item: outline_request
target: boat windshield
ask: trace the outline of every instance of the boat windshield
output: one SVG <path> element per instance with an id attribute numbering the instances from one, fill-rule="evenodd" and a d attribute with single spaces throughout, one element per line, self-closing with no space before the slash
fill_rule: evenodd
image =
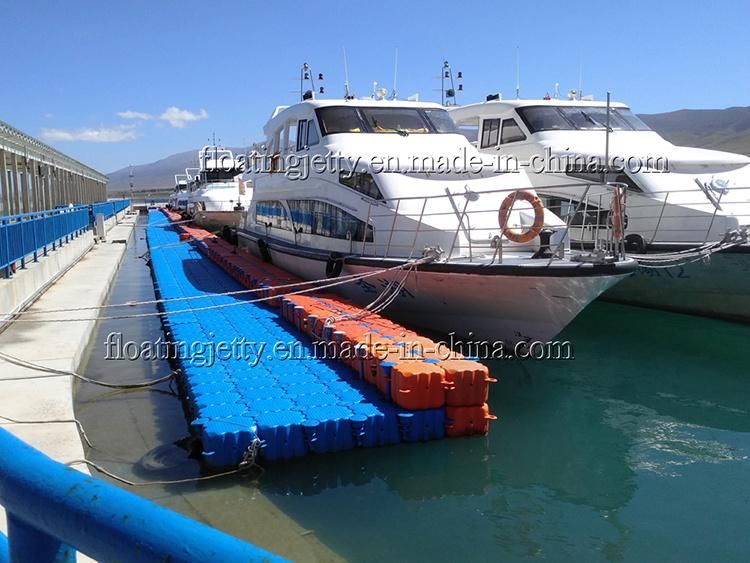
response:
<path id="1" fill-rule="evenodd" d="M 435 129 L 439 133 L 459 133 L 459 131 L 453 120 L 445 109 L 424 109 L 423 111 Z"/>
<path id="2" fill-rule="evenodd" d="M 229 169 L 223 170 L 213 170 L 204 172 L 204 182 L 210 182 L 229 181 L 242 172 L 241 170 L 233 168 Z"/>
<path id="3" fill-rule="evenodd" d="M 593 106 L 530 106 L 516 109 L 532 133 L 551 130 L 605 130 L 607 122 L 607 111 L 605 107 Z M 610 108 L 609 117 L 609 125 L 611 130 L 650 131 L 649 127 L 627 108 Z"/>
<path id="4" fill-rule="evenodd" d="M 413 134 L 444 133 L 457 133 L 456 127 L 446 110 L 436 108 L 364 107 L 324 107 L 316 110 L 323 135 L 339 133 L 395 133 L 404 135 Z"/>

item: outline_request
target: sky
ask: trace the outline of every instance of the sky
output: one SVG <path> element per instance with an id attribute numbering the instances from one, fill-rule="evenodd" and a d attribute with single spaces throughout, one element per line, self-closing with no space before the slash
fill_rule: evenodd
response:
<path id="1" fill-rule="evenodd" d="M 539 98 L 554 91 L 556 81 L 562 94 L 582 83 L 584 92 L 602 100 L 610 90 L 614 99 L 628 103 L 637 113 L 750 105 L 750 3 L 746 0 L 665 0 L 604 2 L 562 1 L 375 1 L 237 2 L 180 0 L 38 1 L 0 0 L 2 67 L 0 119 L 105 173 L 133 164 L 142 164 L 204 145 L 213 134 L 226 146 L 244 146 L 263 139 L 262 128 L 276 105 L 289 105 L 299 99 L 299 69 L 304 62 L 323 75 L 326 98 L 343 96 L 345 48 L 351 87 L 358 97 L 371 94 L 373 80 L 389 91 L 393 88 L 395 55 L 398 50 L 397 91 L 402 99 L 417 92 L 422 100 L 440 100 L 440 70 L 445 59 L 464 76 L 458 103 L 482 101 L 488 93 L 500 92 L 506 99 L 515 97 L 517 59 L 522 97 Z"/>

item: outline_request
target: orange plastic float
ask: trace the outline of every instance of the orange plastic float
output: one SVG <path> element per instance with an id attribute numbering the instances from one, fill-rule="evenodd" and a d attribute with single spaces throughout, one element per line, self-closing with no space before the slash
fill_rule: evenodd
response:
<path id="1" fill-rule="evenodd" d="M 443 407 L 445 403 L 445 372 L 437 364 L 420 361 L 407 361 L 395 363 L 391 371 L 390 391 L 393 402 L 403 408 L 416 410 L 421 409 L 429 409 Z"/>
<path id="2" fill-rule="evenodd" d="M 439 363 L 440 367 L 445 371 L 445 380 L 453 385 L 446 392 L 446 406 L 475 406 L 485 404 L 488 399 L 489 385 L 497 380 L 489 377 L 489 369 L 479 362 L 464 360 L 449 360 Z"/>
<path id="3" fill-rule="evenodd" d="M 489 428 L 489 422 L 498 418 L 490 414 L 488 404 L 478 406 L 458 407 L 450 406 L 446 407 L 446 432 L 447 436 L 452 437 L 475 435 L 483 435 L 487 433 Z"/>

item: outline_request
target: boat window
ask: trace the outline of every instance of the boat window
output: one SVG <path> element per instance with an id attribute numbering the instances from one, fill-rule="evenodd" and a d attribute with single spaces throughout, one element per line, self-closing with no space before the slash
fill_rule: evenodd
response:
<path id="1" fill-rule="evenodd" d="M 560 113 L 557 108 L 553 107 L 539 106 L 518 108 L 517 111 L 532 133 L 549 130 L 569 130 L 574 128 Z"/>
<path id="2" fill-rule="evenodd" d="M 384 199 L 374 179 L 371 174 L 362 172 L 356 172 L 352 173 L 347 170 L 341 170 L 339 174 L 339 182 L 344 185 L 369 197 L 376 200 L 382 200 Z"/>
<path id="3" fill-rule="evenodd" d="M 280 201 L 260 201 L 256 203 L 255 212 L 255 217 L 256 223 L 269 227 L 278 228 L 291 231 L 292 225 L 285 208 Z"/>
<path id="4" fill-rule="evenodd" d="M 296 149 L 298 151 L 304 150 L 306 148 L 307 140 L 307 120 L 299 120 L 297 126 Z"/>
<path id="5" fill-rule="evenodd" d="M 361 112 L 364 117 L 370 131 L 376 133 L 405 133 L 409 134 L 414 133 L 418 134 L 431 132 L 425 119 L 417 109 L 407 108 L 361 108 Z"/>
<path id="6" fill-rule="evenodd" d="M 363 130 L 363 126 L 356 108 L 350 107 L 327 107 L 316 109 L 322 135 L 340 133 L 358 133 Z"/>
<path id="7" fill-rule="evenodd" d="M 566 171 L 568 176 L 584 180 L 593 183 L 599 184 L 609 182 L 615 182 L 625 184 L 627 190 L 636 193 L 643 193 L 643 191 L 625 171 L 613 169 L 608 170 L 603 181 L 602 178 L 604 171 L 602 167 L 597 167 L 569 165 Z"/>
<path id="8" fill-rule="evenodd" d="M 500 126 L 500 119 L 486 119 L 483 123 L 481 144 L 480 148 L 485 148 L 498 145 L 498 141 Z"/>
<path id="9" fill-rule="evenodd" d="M 224 182 L 232 180 L 243 171 L 238 168 L 230 168 L 225 170 L 211 170 L 203 172 L 203 182 Z"/>
<path id="10" fill-rule="evenodd" d="M 604 130 L 607 122 L 607 107 L 595 106 L 530 106 L 516 109 L 517 111 L 532 133 L 550 130 Z M 647 131 L 651 129 L 643 123 L 629 108 L 610 108 L 609 119 L 609 125 L 612 130 L 626 130 Z"/>
<path id="11" fill-rule="evenodd" d="M 603 210 L 589 203 L 581 204 L 579 209 L 579 203 L 577 200 L 552 197 L 543 197 L 542 200 L 546 209 L 548 209 L 572 227 L 596 227 L 602 229 L 608 228 L 606 222 L 608 214 L 608 210 Z"/>
<path id="12" fill-rule="evenodd" d="M 459 132 L 454 122 L 446 110 L 440 109 L 424 109 L 423 111 L 437 133 L 457 133 Z"/>
<path id="13" fill-rule="evenodd" d="M 628 108 L 615 108 L 615 112 L 625 121 L 626 121 L 631 128 L 637 131 L 651 131 L 651 128 L 638 117 Z"/>
<path id="14" fill-rule="evenodd" d="M 298 233 L 310 234 L 332 238 L 362 241 L 366 236 L 366 242 L 373 242 L 373 229 L 369 225 L 365 229 L 365 223 L 342 209 L 325 202 L 314 200 L 288 200 L 294 226 Z"/>
<path id="15" fill-rule="evenodd" d="M 287 129 L 286 150 L 282 152 L 288 153 L 294 151 L 296 144 L 298 136 L 298 127 L 296 122 L 288 124 Z"/>
<path id="16" fill-rule="evenodd" d="M 514 119 L 504 119 L 502 125 L 502 130 L 500 143 L 503 144 L 525 140 L 527 138 L 520 127 Z"/>
<path id="17" fill-rule="evenodd" d="M 602 130 L 606 128 L 607 120 L 607 112 L 606 108 L 600 107 L 563 107 L 558 110 L 573 124 L 576 129 L 583 130 Z M 611 130 L 631 130 L 630 126 L 619 116 L 615 112 L 610 110 L 609 115 L 609 126 Z"/>
<path id="18" fill-rule="evenodd" d="M 319 138 L 315 124 L 314 120 L 308 120 L 307 127 L 307 147 L 315 145 L 319 143 Z"/>

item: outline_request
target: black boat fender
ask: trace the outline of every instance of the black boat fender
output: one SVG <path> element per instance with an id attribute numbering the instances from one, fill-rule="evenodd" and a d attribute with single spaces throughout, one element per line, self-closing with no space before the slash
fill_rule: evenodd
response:
<path id="1" fill-rule="evenodd" d="M 272 260 L 267 242 L 263 239 L 259 239 L 257 243 L 258 249 L 262 260 L 268 263 L 272 263 Z"/>
<path id="2" fill-rule="evenodd" d="M 326 262 L 326 278 L 334 278 L 339 277 L 342 271 L 344 263 L 344 259 L 342 255 L 336 252 L 332 252 L 329 256 Z"/>

